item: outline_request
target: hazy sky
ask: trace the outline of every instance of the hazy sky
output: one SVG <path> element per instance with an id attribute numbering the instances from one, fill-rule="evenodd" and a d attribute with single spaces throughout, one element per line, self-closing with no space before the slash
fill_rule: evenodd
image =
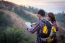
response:
<path id="1" fill-rule="evenodd" d="M 65 0 L 5 0 L 8 1 L 15 3 L 19 5 L 31 6 L 41 9 L 43 9 L 47 12 L 52 12 L 56 13 L 60 12 L 65 11 Z"/>

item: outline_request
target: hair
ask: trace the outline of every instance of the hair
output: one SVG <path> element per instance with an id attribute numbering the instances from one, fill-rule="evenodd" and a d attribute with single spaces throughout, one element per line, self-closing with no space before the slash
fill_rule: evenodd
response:
<path id="1" fill-rule="evenodd" d="M 51 11 L 50 13 L 49 11 L 48 16 L 53 24 L 54 21 L 56 21 L 55 16 Z"/>
<path id="2" fill-rule="evenodd" d="M 45 15 L 45 11 L 41 9 L 38 11 L 38 14 L 44 17 Z"/>

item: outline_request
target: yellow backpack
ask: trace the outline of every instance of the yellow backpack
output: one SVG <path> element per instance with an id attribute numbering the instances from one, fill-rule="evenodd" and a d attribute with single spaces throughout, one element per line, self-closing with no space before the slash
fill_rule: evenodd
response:
<path id="1" fill-rule="evenodd" d="M 52 32 L 55 33 L 56 33 L 56 27 L 54 26 L 52 26 Z"/>

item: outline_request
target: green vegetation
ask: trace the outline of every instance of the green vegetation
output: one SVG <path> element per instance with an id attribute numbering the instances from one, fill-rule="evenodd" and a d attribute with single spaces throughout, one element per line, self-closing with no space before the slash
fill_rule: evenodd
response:
<path id="1" fill-rule="evenodd" d="M 34 42 L 34 38 L 31 36 L 27 35 L 25 31 L 22 29 L 16 28 L 18 27 L 14 27 L 11 25 L 13 25 L 11 21 L 10 20 L 9 16 L 5 16 L 7 15 L 3 12 L 0 12 L 0 43 L 33 43 Z"/>
<path id="2" fill-rule="evenodd" d="M 61 27 L 64 27 L 65 29 L 65 13 L 59 13 L 56 15 L 56 19 L 59 23 L 60 21 Z"/>
<path id="3" fill-rule="evenodd" d="M 15 8 L 14 11 L 16 13 L 22 18 L 27 21 L 32 22 L 36 21 L 38 20 L 29 13 L 24 12 L 27 10 L 23 11 L 25 10 L 20 8 L 18 9 L 19 8 Z M 32 10 L 32 9 L 31 8 L 31 10 Z M 33 21 L 33 19 L 34 19 L 34 20 Z"/>
<path id="4" fill-rule="evenodd" d="M 1 30 L 0 31 L 1 31 L 9 26 L 12 26 L 13 23 L 11 22 L 10 17 L 5 14 L 4 12 L 0 11 L 0 28 L 4 28 Z"/>
<path id="5" fill-rule="evenodd" d="M 7 29 L 2 32 L 0 32 L 0 43 L 32 43 L 33 41 L 31 37 L 26 35 L 22 30 L 15 28 L 9 27 L 7 28 L 8 29 L 4 28 Z M 0 27 L 0 29 L 1 29 L 1 28 Z"/>

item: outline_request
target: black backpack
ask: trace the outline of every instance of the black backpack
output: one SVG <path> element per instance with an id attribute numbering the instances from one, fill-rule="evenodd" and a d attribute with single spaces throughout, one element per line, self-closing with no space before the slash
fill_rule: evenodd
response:
<path id="1" fill-rule="evenodd" d="M 44 24 L 41 30 L 40 36 L 43 38 L 45 38 L 49 37 L 49 36 L 51 32 L 52 26 L 49 21 L 45 20 L 42 20 L 42 21 Z"/>

